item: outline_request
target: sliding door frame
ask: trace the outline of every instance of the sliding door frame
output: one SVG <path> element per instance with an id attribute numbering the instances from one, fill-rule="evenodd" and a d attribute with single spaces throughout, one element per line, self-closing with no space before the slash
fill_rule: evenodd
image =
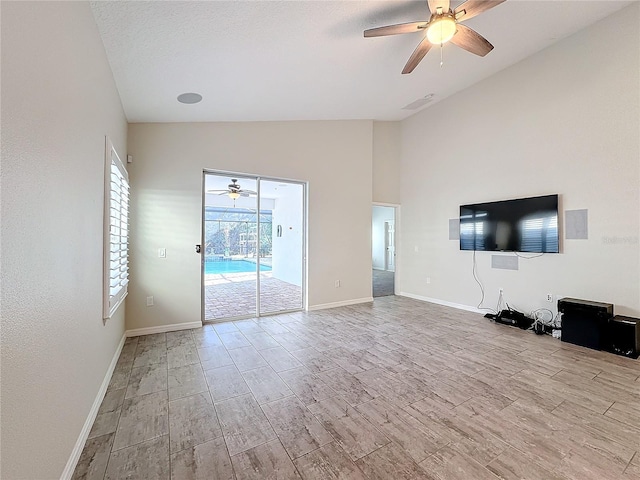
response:
<path id="1" fill-rule="evenodd" d="M 201 234 L 200 242 L 201 248 L 201 263 L 200 267 L 201 275 L 201 323 L 215 323 L 268 316 L 308 310 L 308 296 L 307 292 L 308 276 L 307 260 L 308 256 L 308 182 L 278 177 L 263 176 L 222 170 L 203 169 L 202 181 Z M 219 320 L 207 321 L 205 317 L 206 310 L 205 305 L 206 300 L 205 285 L 205 233 L 206 179 L 207 175 L 225 176 L 234 178 L 251 180 L 256 182 L 256 193 L 257 252 L 256 261 L 256 308 L 255 315 L 244 315 L 236 317 L 227 317 Z M 299 185 L 302 187 L 302 252 L 301 293 L 301 308 L 264 313 L 260 312 L 260 240 L 261 227 L 260 220 L 260 184 L 262 180 Z"/>

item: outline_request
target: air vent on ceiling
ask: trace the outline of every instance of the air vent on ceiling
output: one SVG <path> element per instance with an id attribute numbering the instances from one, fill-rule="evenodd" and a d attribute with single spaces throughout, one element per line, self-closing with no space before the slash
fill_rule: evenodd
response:
<path id="1" fill-rule="evenodd" d="M 417 100 L 409 104 L 402 108 L 404 110 L 415 110 L 425 105 L 433 100 L 434 96 L 434 94 L 429 94 L 424 97 Z"/>

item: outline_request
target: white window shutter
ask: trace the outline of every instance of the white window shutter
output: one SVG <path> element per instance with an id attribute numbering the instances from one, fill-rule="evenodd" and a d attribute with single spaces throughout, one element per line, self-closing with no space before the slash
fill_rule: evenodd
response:
<path id="1" fill-rule="evenodd" d="M 106 143 L 105 168 L 105 198 L 104 221 L 104 276 L 103 299 L 103 319 L 110 318 L 127 295 L 128 275 L 128 248 L 129 190 L 128 173 L 108 137 Z"/>

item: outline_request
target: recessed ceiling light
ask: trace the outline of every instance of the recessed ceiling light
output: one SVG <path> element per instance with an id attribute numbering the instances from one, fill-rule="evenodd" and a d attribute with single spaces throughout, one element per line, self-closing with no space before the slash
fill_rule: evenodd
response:
<path id="1" fill-rule="evenodd" d="M 177 97 L 177 99 L 180 103 L 187 104 L 193 104 L 198 103 L 202 100 L 202 96 L 200 94 L 194 93 L 183 93 Z"/>

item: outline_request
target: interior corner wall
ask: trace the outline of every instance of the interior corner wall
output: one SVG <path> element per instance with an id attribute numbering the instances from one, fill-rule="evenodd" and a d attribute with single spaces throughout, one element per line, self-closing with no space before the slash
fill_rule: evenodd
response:
<path id="1" fill-rule="evenodd" d="M 400 148 L 401 144 L 401 123 L 396 121 L 373 121 L 373 182 L 372 189 L 373 201 L 379 203 L 400 204 L 400 192 L 401 152 Z"/>
<path id="2" fill-rule="evenodd" d="M 89 5 L 85 2 L 2 2 L 1 35 L 2 50 L 1 67 L 2 140 L 1 191 L 1 362 L 2 366 L 1 479 L 59 479 L 72 453 L 124 333 L 124 307 L 104 325 L 102 317 L 103 213 L 105 135 L 109 136 L 121 156 L 125 156 L 127 125 L 113 78 Z"/>
<path id="3" fill-rule="evenodd" d="M 526 260 L 520 258 L 518 271 L 491 269 L 491 252 L 477 252 L 477 272 L 486 292 L 483 307 L 496 308 L 499 287 L 503 287 L 508 304 L 525 312 L 538 308 L 556 308 L 556 304 L 546 302 L 546 293 L 552 293 L 555 299 L 565 296 L 614 303 L 616 314 L 640 316 L 640 33 L 640 4 L 636 3 L 466 90 L 419 113 L 402 122 L 402 204 L 403 226 L 401 291 L 405 294 L 476 308 L 482 295 L 472 276 L 473 252 L 459 250 L 458 241 L 448 239 L 448 220 L 459 216 L 459 205 L 556 193 L 560 194 L 561 252 Z M 588 240 L 564 240 L 564 210 L 588 209 Z"/>
<path id="4" fill-rule="evenodd" d="M 131 280 L 127 302 L 127 329 L 134 329 L 201 321 L 201 281 L 200 256 L 194 250 L 195 245 L 201 243 L 202 171 L 206 169 L 252 174 L 308 182 L 308 302 L 310 307 L 371 298 L 372 121 L 311 121 L 304 122 L 190 123 L 168 124 L 131 124 L 129 128 L 129 153 L 134 156 L 129 168 L 131 184 Z M 157 258 L 157 248 L 166 248 L 166 258 Z M 154 296 L 154 306 L 146 307 L 146 296 Z M 340 280 L 341 288 L 334 287 L 335 280 Z"/>

